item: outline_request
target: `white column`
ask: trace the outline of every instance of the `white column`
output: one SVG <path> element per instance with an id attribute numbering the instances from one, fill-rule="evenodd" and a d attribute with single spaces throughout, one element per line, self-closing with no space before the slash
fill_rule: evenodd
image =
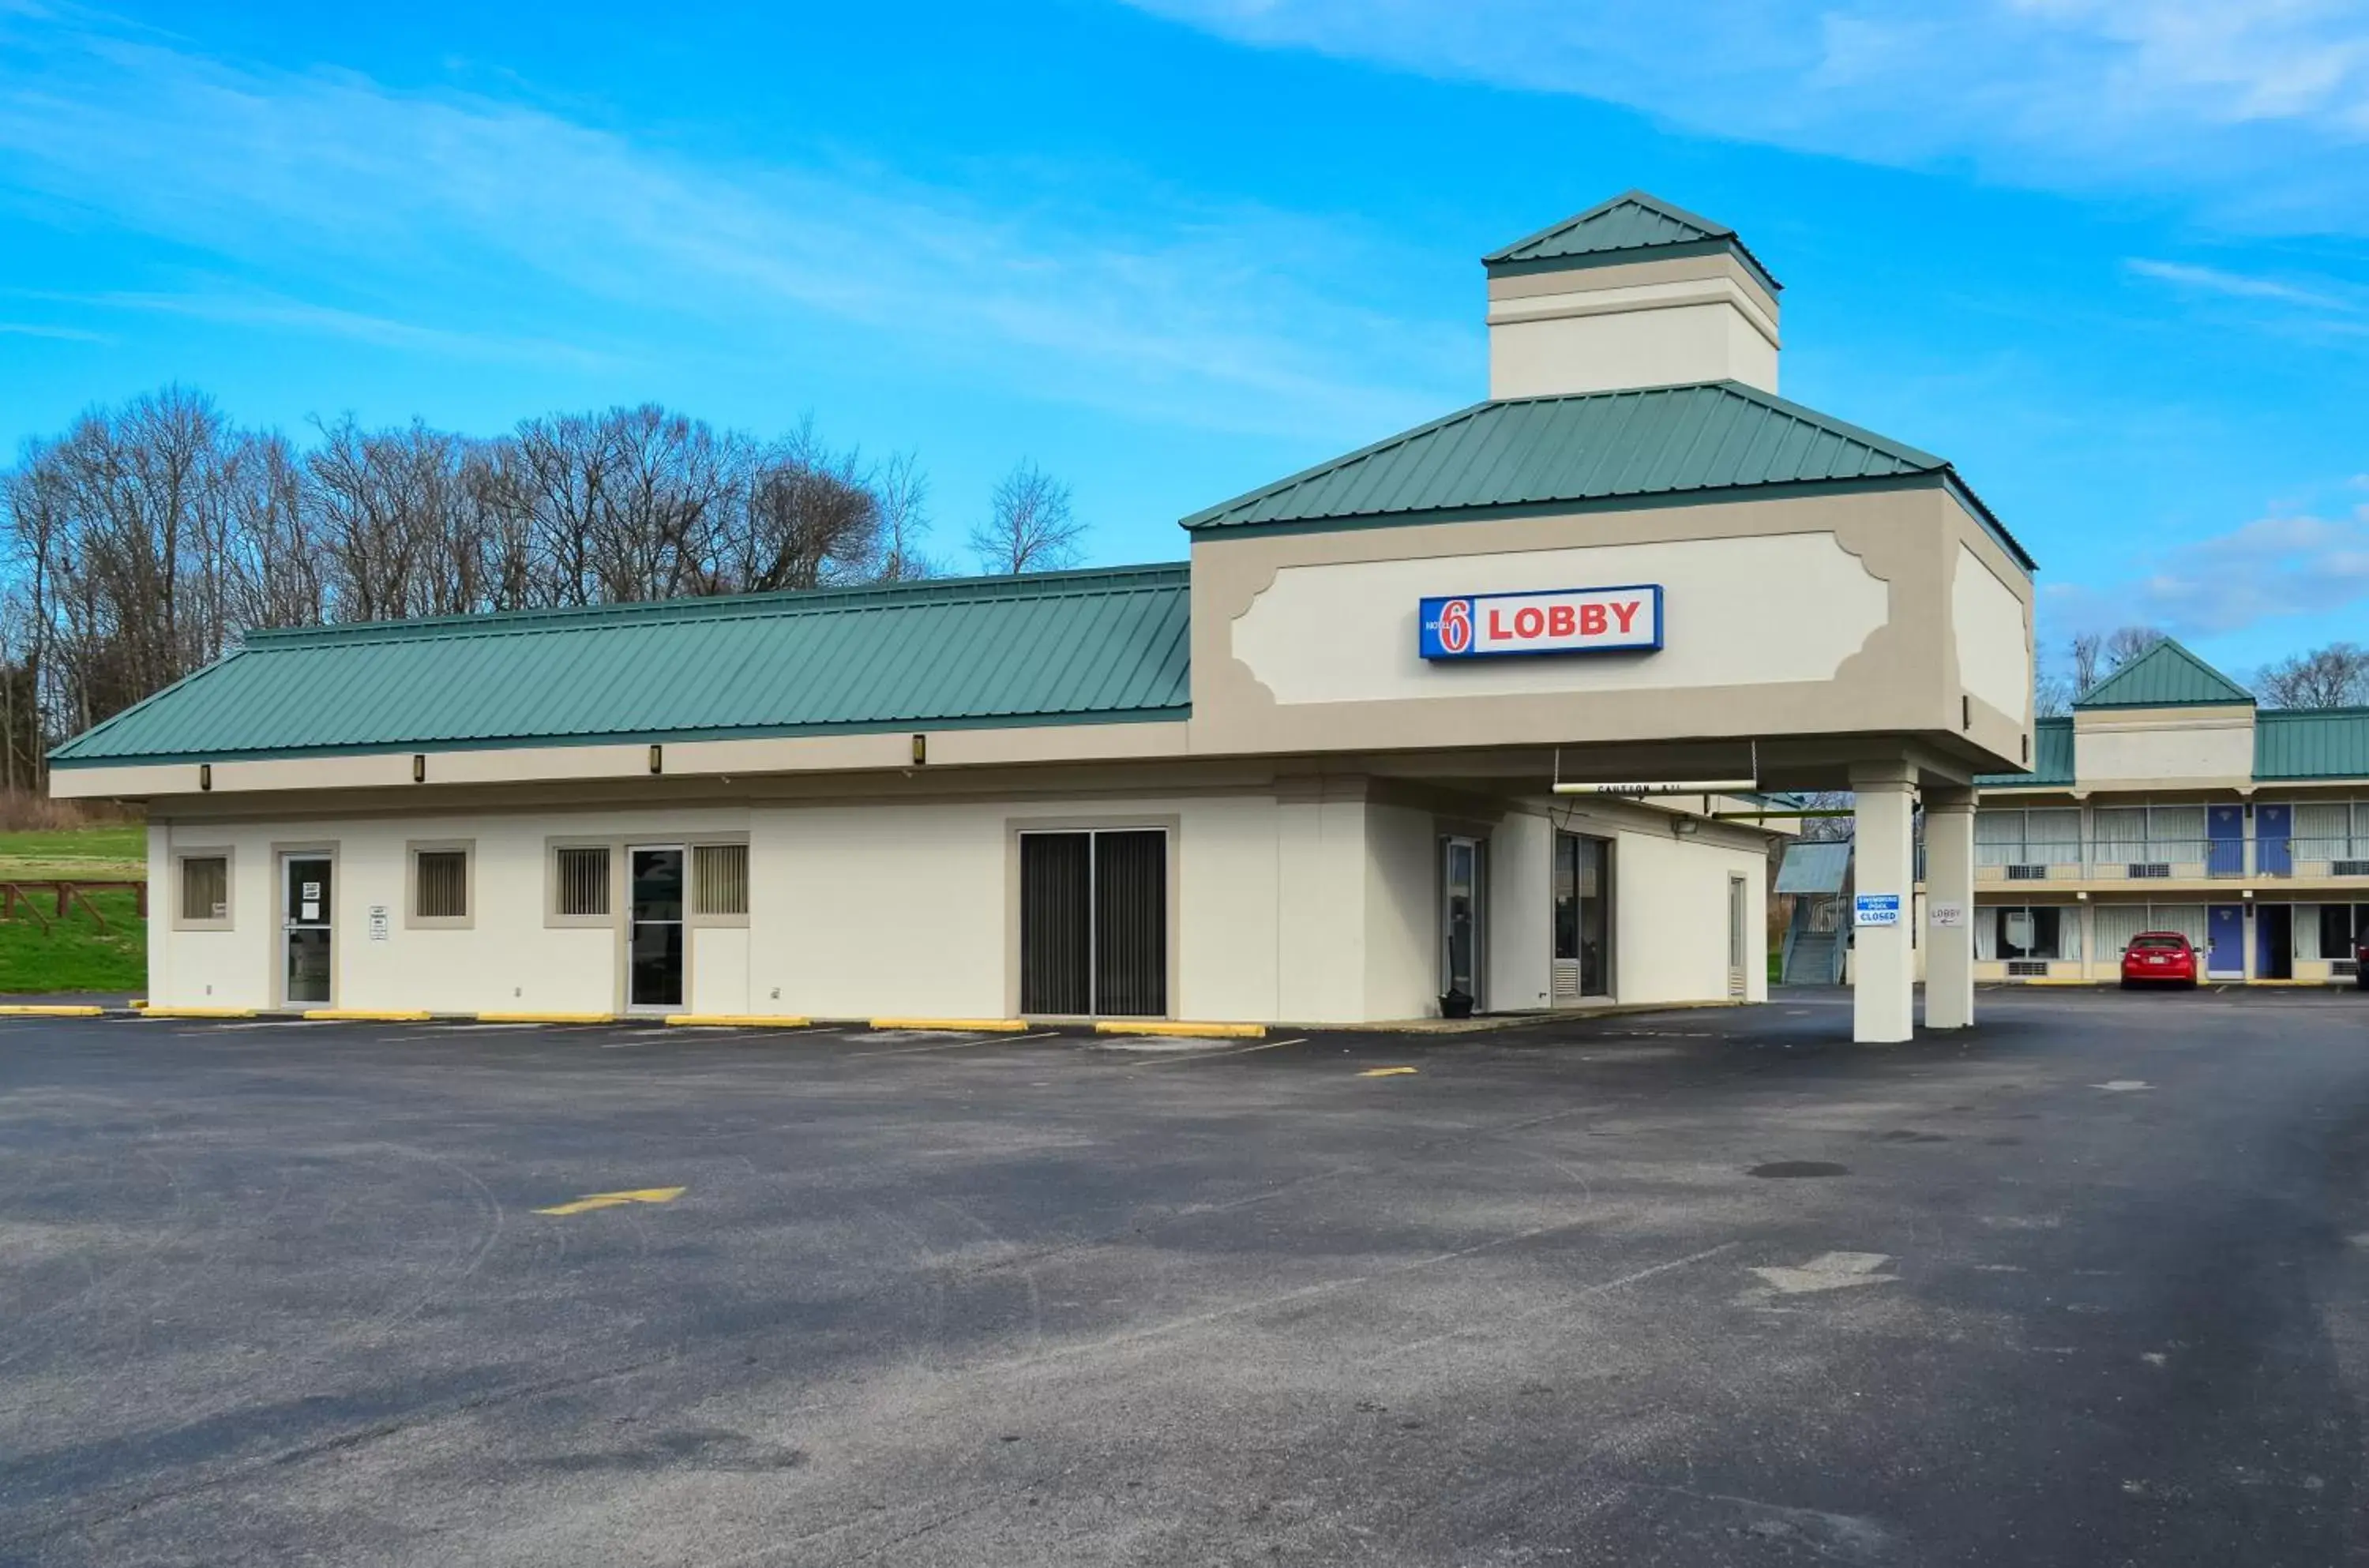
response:
<path id="1" fill-rule="evenodd" d="M 1966 1027 L 1974 1022 L 1973 952 L 1974 832 L 1974 794 L 1971 788 L 1928 788 L 1924 791 L 1928 929 L 1925 933 L 1925 1024 L 1935 1029 Z"/>
<path id="2" fill-rule="evenodd" d="M 1855 795 L 1855 895 L 1860 902 L 1888 897 L 1895 900 L 1894 924 L 1863 924 L 1858 907 L 1853 913 L 1854 1040 L 1860 1043 L 1897 1043 L 1911 1039 L 1914 1028 L 1914 951 L 1912 947 L 1913 855 L 1913 771 L 1905 762 L 1853 765 L 1849 778 Z"/>

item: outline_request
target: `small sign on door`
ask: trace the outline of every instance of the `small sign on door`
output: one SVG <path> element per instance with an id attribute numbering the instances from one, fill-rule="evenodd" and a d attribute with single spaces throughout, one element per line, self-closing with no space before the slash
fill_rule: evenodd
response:
<path id="1" fill-rule="evenodd" d="M 1854 924 L 1860 927 L 1896 927 L 1900 924 L 1902 898 L 1898 894 L 1857 894 L 1854 899 Z"/>

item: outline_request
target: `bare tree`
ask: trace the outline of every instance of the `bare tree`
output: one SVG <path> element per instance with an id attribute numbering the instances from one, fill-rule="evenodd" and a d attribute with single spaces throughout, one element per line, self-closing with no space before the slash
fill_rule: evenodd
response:
<path id="1" fill-rule="evenodd" d="M 1029 461 L 1023 460 L 996 486 L 991 495 L 990 518 L 972 531 L 969 544 L 986 572 L 1009 574 L 1058 569 L 1075 564 L 1086 528 L 1073 517 L 1070 488 Z"/>
<path id="2" fill-rule="evenodd" d="M 201 394 L 170 386 L 117 407 L 90 410 L 55 441 L 30 442 L 0 478 L 0 788 L 38 783 L 46 749 L 222 655 L 246 628 L 612 602 L 930 576 L 926 479 L 909 453 L 875 467 L 819 439 L 811 420 L 770 444 L 650 405 L 527 419 L 506 437 L 483 441 L 415 422 L 374 429 L 350 417 L 322 423 L 302 447 L 277 432 L 235 429 Z M 1023 567 L 1063 557 L 1073 546 L 1065 489 L 1028 469 L 1006 508 Z"/>
<path id="3" fill-rule="evenodd" d="M 2340 642 L 2291 657 L 2266 669 L 2256 681 L 2256 692 L 2268 707 L 2294 709 L 2324 709 L 2369 704 L 2369 650 L 2356 645 Z"/>
<path id="4" fill-rule="evenodd" d="M 872 484 L 879 509 L 879 544 L 878 579 L 885 581 L 910 580 L 941 576 L 941 568 L 921 546 L 930 528 L 927 513 L 928 483 L 913 453 L 897 453 L 880 467 Z"/>
<path id="5" fill-rule="evenodd" d="M 721 591 L 771 591 L 864 580 L 876 574 L 881 546 L 881 509 L 855 452 L 833 453 L 807 424 L 759 455 L 747 482 L 744 509 L 719 586 Z"/>
<path id="6" fill-rule="evenodd" d="M 2107 637 L 2104 646 L 2104 659 L 2108 672 L 2120 671 L 2166 640 L 2166 634 L 2156 628 L 2140 625 L 2127 625 L 2117 629 Z"/>
<path id="7" fill-rule="evenodd" d="M 2097 684 L 2101 673 L 2100 667 L 2104 646 L 2102 635 L 2094 632 L 2078 634 L 2070 639 L 2067 650 L 2070 658 L 2072 697 L 2078 698 Z"/>

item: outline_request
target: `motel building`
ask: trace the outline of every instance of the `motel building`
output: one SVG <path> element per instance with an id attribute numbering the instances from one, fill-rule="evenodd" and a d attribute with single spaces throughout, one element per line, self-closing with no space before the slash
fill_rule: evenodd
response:
<path id="1" fill-rule="evenodd" d="M 141 801 L 151 823 L 151 1008 L 459 1014 L 1367 1023 L 1482 1013 L 1763 999 L 1769 834 L 1745 803 L 1794 788 L 1857 791 L 1856 1036 L 1906 1039 L 1920 956 L 1933 1027 L 1972 1019 L 1974 780 L 2031 760 L 2031 560 L 1945 460 L 1779 397 L 1780 283 L 1730 228 L 1631 192 L 1486 257 L 1487 399 L 1184 519 L 1189 563 L 251 634 L 235 653 L 65 744 L 53 756 L 56 794 Z M 1928 819 L 1929 933 L 1916 933 L 1912 811 Z"/>
<path id="2" fill-rule="evenodd" d="M 2039 721 L 2034 771 L 1983 780 L 1975 827 L 1975 970 L 1977 978 L 2032 981 L 2116 980 L 2123 950 L 2141 931 L 2180 932 L 2199 951 L 2208 980 L 2305 983 L 2355 980 L 2353 940 L 2369 926 L 2369 709 L 2260 710 L 2250 693 L 2175 642 L 2165 642 L 2083 694 L 2070 716 Z"/>

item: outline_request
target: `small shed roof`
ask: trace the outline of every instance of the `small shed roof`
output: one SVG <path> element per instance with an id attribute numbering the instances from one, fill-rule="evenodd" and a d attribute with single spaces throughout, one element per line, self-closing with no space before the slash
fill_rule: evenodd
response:
<path id="1" fill-rule="evenodd" d="M 1849 841 L 1798 841 L 1788 845 L 1773 890 L 1780 894 L 1837 894 L 1843 889 L 1848 876 L 1853 846 Z"/>

